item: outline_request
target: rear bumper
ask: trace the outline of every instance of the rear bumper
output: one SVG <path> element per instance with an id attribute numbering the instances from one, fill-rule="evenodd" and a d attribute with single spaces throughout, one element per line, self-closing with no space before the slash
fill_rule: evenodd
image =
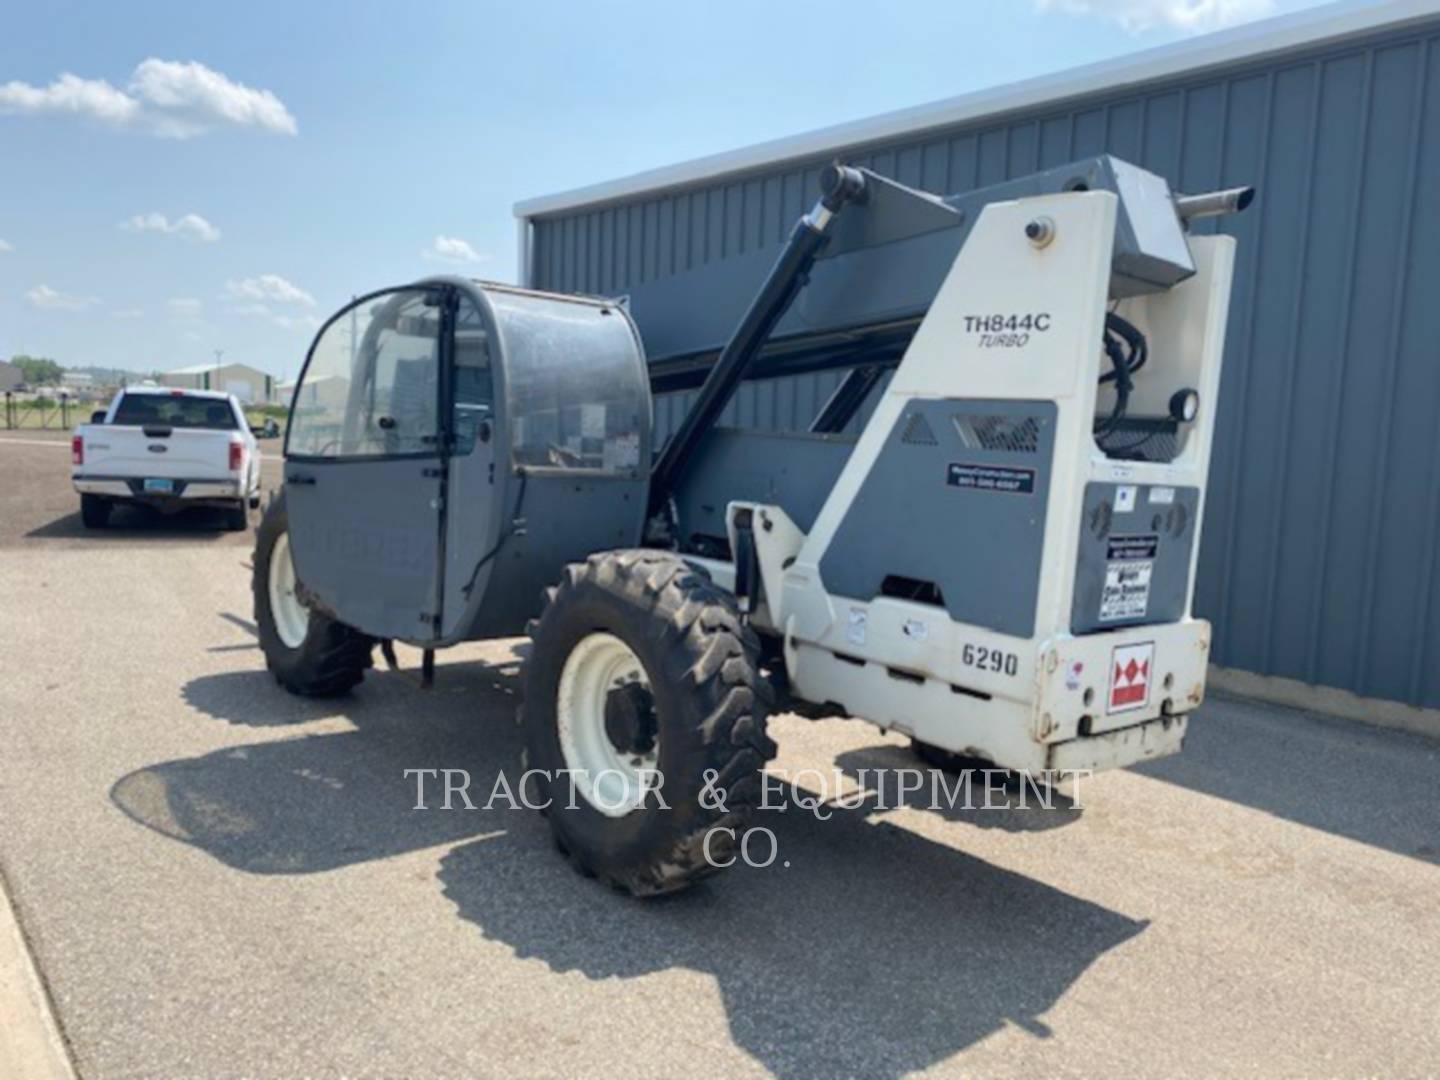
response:
<path id="1" fill-rule="evenodd" d="M 1212 626 L 1205 620 L 1188 618 L 1182 621 L 1079 636 L 1062 635 L 1043 644 L 1038 657 L 1035 737 L 1046 743 L 1060 743 L 1077 738 L 1137 727 L 1144 722 L 1193 711 L 1203 703 Z M 1134 662 L 1135 680 L 1117 679 L 1117 668 L 1126 669 Z"/>
<path id="2" fill-rule="evenodd" d="M 74 475 L 71 480 L 77 493 L 152 503 L 157 505 L 180 502 L 185 503 L 206 500 L 237 500 L 247 495 L 240 480 L 218 480 L 211 478 L 173 478 L 174 491 L 167 493 L 144 492 L 144 478 Z"/>
<path id="3" fill-rule="evenodd" d="M 1047 750 L 1046 769 L 1060 772 L 1095 772 L 1128 766 L 1143 761 L 1170 755 L 1180 751 L 1188 728 L 1188 715 L 1164 716 L 1130 727 L 1050 745 Z"/>
<path id="4" fill-rule="evenodd" d="M 1031 670 L 1022 669 L 1005 684 L 1009 693 L 992 693 L 957 684 L 974 676 L 962 657 L 948 662 L 952 678 L 912 674 L 868 657 L 845 656 L 837 649 L 789 638 L 787 657 L 799 698 L 818 704 L 833 704 L 843 711 L 949 751 L 992 761 L 1006 768 L 1039 772 L 1048 769 L 1104 770 L 1179 752 L 1188 726 L 1187 715 L 1203 703 L 1211 626 L 1203 620 L 1189 620 L 1077 637 L 1065 634 L 1036 645 Z M 1140 693 L 1112 697 L 1118 685 L 1112 674 L 1118 661 L 1127 667 L 1132 657 L 1145 665 L 1144 676 L 1127 678 L 1125 685 Z M 884 605 L 870 604 L 872 653 L 893 643 L 875 633 L 885 625 L 875 615 Z"/>

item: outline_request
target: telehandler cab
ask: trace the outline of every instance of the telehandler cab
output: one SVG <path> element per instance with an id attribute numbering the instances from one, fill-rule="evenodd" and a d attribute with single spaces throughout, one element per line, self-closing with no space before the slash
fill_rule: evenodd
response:
<path id="1" fill-rule="evenodd" d="M 285 482 L 259 529 L 254 566 L 255 615 L 268 668 L 295 694 L 336 694 L 359 683 L 378 643 L 392 660 L 394 640 L 422 648 L 428 680 L 435 650 L 468 640 L 530 634 L 521 717 L 528 760 L 558 844 L 581 869 L 640 896 L 679 889 L 725 862 L 760 794 L 771 709 L 860 718 L 910 735 L 924 754 L 974 756 L 1014 770 L 1097 770 L 1176 752 L 1204 692 L 1211 626 L 1189 612 L 1235 251 L 1229 236 L 1190 234 L 1193 219 L 1244 209 L 1252 188 L 1176 197 L 1162 178 L 1105 155 L 945 199 L 837 163 L 825 172 L 822 195 L 782 245 L 639 286 L 626 298 L 560 295 L 445 276 L 366 295 L 331 318 L 316 336 L 294 395 L 285 445 Z M 825 369 L 848 371 L 806 433 L 729 430 L 716 423 L 741 381 Z M 693 407 L 664 447 L 652 447 L 652 392 L 699 388 Z M 858 438 L 841 433 L 870 397 L 878 399 Z"/>

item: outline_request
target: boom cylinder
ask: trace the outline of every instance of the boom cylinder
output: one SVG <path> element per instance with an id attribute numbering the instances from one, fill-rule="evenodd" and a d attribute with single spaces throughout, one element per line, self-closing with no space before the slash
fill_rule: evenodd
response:
<path id="1" fill-rule="evenodd" d="M 860 170 L 837 164 L 828 167 L 822 176 L 822 197 L 809 212 L 798 220 L 768 276 L 702 384 L 697 401 L 666 446 L 652 472 L 648 510 L 652 515 L 662 508 L 682 480 L 703 437 L 711 430 L 779 321 L 783 317 L 806 282 L 816 258 L 828 239 L 828 230 L 834 217 L 846 203 L 863 197 L 866 182 Z"/>

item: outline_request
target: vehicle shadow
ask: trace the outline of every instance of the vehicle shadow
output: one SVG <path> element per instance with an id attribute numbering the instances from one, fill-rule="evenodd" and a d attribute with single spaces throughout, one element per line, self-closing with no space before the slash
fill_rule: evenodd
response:
<path id="1" fill-rule="evenodd" d="M 482 806 L 499 771 L 519 776 L 520 740 L 515 722 L 514 668 L 475 663 L 444 666 L 435 691 L 421 691 L 402 675 L 373 672 L 358 692 L 337 701 L 299 698 L 283 691 L 266 670 L 235 672 L 192 679 L 181 694 L 196 710 L 228 723 L 259 727 L 297 726 L 342 715 L 356 723 L 354 730 L 307 733 L 145 767 L 120 778 L 110 792 L 113 803 L 139 824 L 201 849 L 226 864 L 249 873 L 312 873 L 459 840 L 510 825 L 518 814 L 466 810 L 458 794 L 452 800 L 455 809 L 415 810 L 418 778 L 405 776 L 405 769 L 470 770 L 472 801 Z M 428 800 L 438 808 L 442 789 L 438 779 L 426 779 Z"/>
<path id="2" fill-rule="evenodd" d="M 215 540 L 240 535 L 226 529 L 222 511 L 207 507 L 191 507 L 166 515 L 145 506 L 120 505 L 115 507 L 107 524 L 99 529 L 85 528 L 78 509 L 28 531 L 24 536 L 28 539 L 81 539 L 104 540 L 143 539 L 148 542 L 179 538 L 189 542 L 199 540 Z"/>
<path id="3" fill-rule="evenodd" d="M 734 1043 L 780 1076 L 842 1075 L 897 1076 L 941 1062 L 1010 1022 L 1043 1039 L 1051 1034 L 1042 1017 L 1096 959 L 1142 932 L 1147 924 L 903 829 L 864 808 L 836 810 L 828 821 L 796 809 L 763 813 L 757 823 L 773 833 L 776 859 L 767 869 L 737 867 L 683 894 L 646 903 L 619 896 L 576 873 L 555 853 L 542 816 L 489 798 L 502 777 L 515 784 L 521 772 L 521 740 L 514 718 L 517 683 L 513 667 L 468 663 L 441 667 L 435 692 L 423 693 L 393 674 L 371 677 L 339 708 L 354 730 L 297 735 L 149 766 L 120 779 L 111 798 L 133 820 L 248 874 L 310 874 L 446 844 L 437 875 L 445 896 L 480 935 L 560 973 L 577 972 L 592 980 L 630 979 L 676 968 L 703 973 L 715 979 Z M 227 723 L 263 727 L 336 717 L 336 702 L 310 704 L 283 693 L 263 671 L 197 678 L 184 691 L 192 707 Z M 416 810 L 417 783 L 404 769 L 467 769 L 472 810 L 456 795 L 446 811 L 439 777 L 427 782 L 427 810 Z M 755 832 L 757 861 L 769 856 L 765 833 Z M 644 1018 L 659 1036 L 665 1018 Z"/>
<path id="4" fill-rule="evenodd" d="M 865 788 L 873 783 L 873 777 L 896 777 L 898 769 L 930 773 L 931 780 L 918 791 L 900 792 L 894 779 L 885 781 L 861 807 L 878 803 L 893 809 L 897 801 L 906 807 L 932 813 L 946 821 L 982 828 L 1021 833 L 1048 831 L 1078 822 L 1084 811 L 1060 787 L 1045 787 L 1036 779 L 1025 783 L 1014 773 L 1003 781 L 998 769 L 994 771 L 987 803 L 985 770 L 971 769 L 967 788 L 962 774 L 937 771 L 905 748 L 887 743 L 849 751 L 836 757 L 835 763 L 840 772 Z"/>
<path id="5" fill-rule="evenodd" d="M 824 822 L 794 808 L 761 816 L 774 838 L 775 861 L 765 868 L 737 866 L 687 892 L 647 903 L 619 896 L 574 873 L 560 859 L 543 857 L 529 829 L 455 847 L 441 859 L 440 878 L 446 894 L 486 939 L 505 944 L 520 958 L 539 960 L 556 973 L 578 972 L 592 980 L 637 978 L 678 967 L 712 976 L 723 1003 L 732 1040 L 777 1076 L 898 1077 L 937 1064 L 1012 1023 L 1040 1039 L 1052 1034 L 1043 1017 L 1096 959 L 1142 932 L 1148 924 L 920 836 L 861 810 L 838 810 Z M 769 838 L 752 831 L 757 862 L 770 857 Z"/>

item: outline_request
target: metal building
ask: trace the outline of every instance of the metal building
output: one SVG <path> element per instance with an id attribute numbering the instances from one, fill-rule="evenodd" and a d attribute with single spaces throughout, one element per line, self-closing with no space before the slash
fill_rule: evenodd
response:
<path id="1" fill-rule="evenodd" d="M 1251 212 L 1222 220 L 1241 242 L 1195 607 L 1216 624 L 1214 660 L 1224 666 L 1431 708 L 1440 707 L 1440 235 L 1440 0 L 1390 0 L 1379 3 L 1340 3 L 1109 62 L 519 204 L 522 280 L 534 287 L 610 295 L 781 242 L 796 217 L 815 199 L 818 168 L 837 157 L 933 192 L 952 194 L 1105 150 L 1164 175 L 1182 192 L 1254 182 L 1260 193 Z M 829 372 L 748 383 L 731 407 L 727 423 L 770 429 L 804 429 L 841 376 Z M 656 441 L 673 429 L 690 400 L 681 393 L 656 400 Z"/>

